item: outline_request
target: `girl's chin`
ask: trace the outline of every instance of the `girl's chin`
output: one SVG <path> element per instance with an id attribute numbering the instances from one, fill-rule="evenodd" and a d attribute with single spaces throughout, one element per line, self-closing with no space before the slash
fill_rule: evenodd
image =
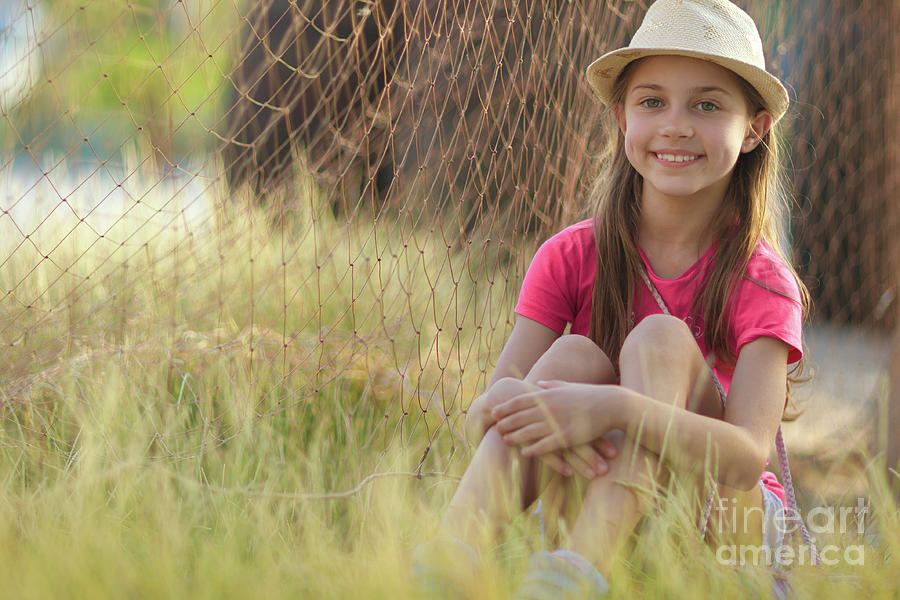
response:
<path id="1" fill-rule="evenodd" d="M 705 190 L 693 185 L 652 185 L 646 186 L 647 181 L 645 178 L 645 194 L 648 190 L 655 195 L 662 198 L 690 200 L 704 195 Z"/>

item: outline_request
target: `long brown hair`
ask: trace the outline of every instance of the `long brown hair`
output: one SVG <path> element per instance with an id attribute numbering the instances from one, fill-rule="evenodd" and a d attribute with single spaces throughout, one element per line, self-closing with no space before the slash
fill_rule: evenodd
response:
<path id="1" fill-rule="evenodd" d="M 706 347 L 727 364 L 734 365 L 737 358 L 727 344 L 726 306 L 732 291 L 744 272 L 753 252 L 762 239 L 779 254 L 793 274 L 800 291 L 800 301 L 804 316 L 808 315 L 810 304 L 808 291 L 782 252 L 784 232 L 779 226 L 787 212 L 789 196 L 783 183 L 779 161 L 779 136 L 777 125 L 773 125 L 756 148 L 739 156 L 719 212 L 710 225 L 718 240 L 711 266 L 701 283 L 699 296 L 694 299 L 694 312 L 701 315 L 704 323 Z M 607 146 L 602 158 L 602 168 L 590 191 L 597 258 L 597 270 L 593 286 L 590 337 L 617 364 L 619 352 L 626 337 L 633 326 L 631 320 L 638 269 L 643 268 L 634 237 L 639 219 L 642 193 L 642 178 L 627 159 L 624 148 L 624 137 L 608 108 L 606 128 Z M 616 81 L 610 106 L 614 106 L 624 99 L 629 73 L 638 61 L 629 64 Z M 740 77 L 752 115 L 763 108 L 763 102 L 756 90 Z M 787 382 L 798 381 L 804 365 L 802 361 L 793 366 Z M 796 418 L 799 412 L 783 415 L 784 421 Z M 788 392 L 786 406 L 791 400 Z"/>

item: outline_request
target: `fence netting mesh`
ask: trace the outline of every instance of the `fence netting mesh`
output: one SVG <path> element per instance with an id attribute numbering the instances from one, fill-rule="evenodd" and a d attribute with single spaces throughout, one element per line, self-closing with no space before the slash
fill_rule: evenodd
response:
<path id="1" fill-rule="evenodd" d="M 3 349 L 2 400 L 7 410 L 44 401 L 60 375 L 112 356 L 132 371 L 158 372 L 161 398 L 198 405 L 202 420 L 158 425 L 162 447 L 186 454 L 203 451 L 174 441 L 190 427 L 209 427 L 212 443 L 226 443 L 235 426 L 217 401 L 228 388 L 246 384 L 256 419 L 272 419 L 301 404 L 338 404 L 334 419 L 366 420 L 367 438 L 353 442 L 377 452 L 399 444 L 460 444 L 461 411 L 482 390 L 514 321 L 513 304 L 537 244 L 585 214 L 588 190 L 603 142 L 600 107 L 583 77 L 590 60 L 628 41 L 649 3 L 623 0 L 308 1 L 268 0 L 12 0 L 0 6 L 0 343 Z M 788 149 L 785 163 L 795 202 L 789 226 L 796 262 L 816 305 L 811 327 L 830 332 L 863 332 L 869 349 L 889 338 L 895 324 L 898 163 L 897 38 L 899 8 L 894 0 L 825 1 L 746 0 L 740 3 L 759 23 L 770 67 L 791 89 L 792 107 L 784 122 Z M 840 402 L 856 411 L 880 392 L 886 359 L 876 351 L 864 374 L 845 376 L 865 383 Z M 428 458 L 444 470 L 447 453 Z M 846 348 L 827 350 L 846 362 Z"/>

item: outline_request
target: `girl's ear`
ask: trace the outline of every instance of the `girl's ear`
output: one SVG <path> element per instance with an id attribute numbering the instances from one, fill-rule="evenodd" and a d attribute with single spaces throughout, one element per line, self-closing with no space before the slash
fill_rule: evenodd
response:
<path id="1" fill-rule="evenodd" d="M 747 136 L 743 139 L 741 153 L 747 153 L 755 149 L 769 131 L 773 123 L 773 118 L 770 112 L 766 110 L 761 110 L 750 119 Z"/>
<path id="2" fill-rule="evenodd" d="M 624 107 L 622 102 L 617 102 L 612 108 L 615 119 L 623 135 L 625 134 L 626 130 L 626 122 L 624 112 Z"/>

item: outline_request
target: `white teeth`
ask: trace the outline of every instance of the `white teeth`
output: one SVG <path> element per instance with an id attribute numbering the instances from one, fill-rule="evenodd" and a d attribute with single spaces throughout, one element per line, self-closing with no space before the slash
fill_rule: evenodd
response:
<path id="1" fill-rule="evenodd" d="M 685 155 L 663 154 L 657 153 L 656 156 L 660 159 L 664 161 L 671 162 L 687 162 L 696 159 L 698 155 Z"/>

